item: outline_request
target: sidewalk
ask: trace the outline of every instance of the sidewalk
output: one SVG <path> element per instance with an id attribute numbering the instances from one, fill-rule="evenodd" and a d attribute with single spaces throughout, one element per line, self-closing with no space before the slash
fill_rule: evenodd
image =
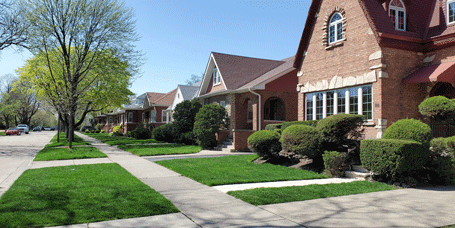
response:
<path id="1" fill-rule="evenodd" d="M 406 189 L 312 200 L 271 205 L 267 205 L 256 207 L 228 195 L 216 189 L 199 183 L 147 160 L 103 143 L 84 135 L 78 134 L 82 138 L 91 143 L 107 155 L 110 161 L 118 163 L 135 176 L 173 202 L 181 213 L 140 218 L 117 220 L 86 224 L 73 225 L 68 227 L 438 227 L 455 223 L 455 187 L 450 187 L 419 189 Z"/>

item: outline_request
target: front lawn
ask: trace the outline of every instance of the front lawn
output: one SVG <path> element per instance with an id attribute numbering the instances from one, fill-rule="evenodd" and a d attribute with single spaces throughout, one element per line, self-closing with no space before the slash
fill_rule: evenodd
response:
<path id="1" fill-rule="evenodd" d="M 57 147 L 68 146 L 69 144 L 66 137 L 64 132 L 61 132 L 60 135 L 60 142 L 57 142 L 57 134 L 51 139 L 50 144 L 48 144 L 45 146 L 46 148 L 51 147 Z M 83 139 L 76 135 L 74 135 L 74 140 L 72 143 L 73 146 L 80 145 L 91 145 L 90 143 L 83 140 Z"/>
<path id="2" fill-rule="evenodd" d="M 211 158 L 180 159 L 157 161 L 157 163 L 199 182 L 210 186 L 230 184 L 264 182 L 294 180 L 317 179 L 328 178 L 325 176 L 311 171 L 295 169 L 271 164 L 257 164 L 250 162 L 258 156 L 256 155 L 239 155 L 237 156 L 230 156 Z"/>
<path id="3" fill-rule="evenodd" d="M 149 216 L 179 212 L 177 208 L 168 200 L 133 176 L 117 164 L 99 164 L 93 165 L 67 166 L 28 170 L 24 172 L 0 200 L 0 227 L 31 227 L 54 226 L 88 223 L 100 221 Z"/>
<path id="4" fill-rule="evenodd" d="M 4 132 L 0 132 L 0 136 L 6 136 L 6 133 Z"/>
<path id="5" fill-rule="evenodd" d="M 137 144 L 142 144 L 157 143 L 161 143 L 161 142 L 154 139 L 147 139 L 139 140 L 134 138 L 123 136 L 111 136 L 110 137 L 108 133 L 83 133 L 86 135 L 92 137 L 105 143 L 109 145 L 116 145 Z"/>
<path id="6" fill-rule="evenodd" d="M 41 150 L 36 156 L 34 160 L 35 161 L 39 161 L 60 160 L 75 159 L 94 158 L 98 158 L 107 157 L 107 155 L 103 153 L 96 148 L 91 146 L 89 147 L 73 147 L 73 149 L 65 148 L 50 148 L 48 147 Z"/>
<path id="7" fill-rule="evenodd" d="M 201 151 L 201 147 L 199 146 L 192 145 L 172 144 L 161 144 L 159 145 L 119 145 L 118 148 L 122 149 L 137 155 L 140 156 L 146 156 L 163 155 L 186 154 L 196 153 Z"/>
<path id="8" fill-rule="evenodd" d="M 301 201 L 315 199 L 332 197 L 348 195 L 365 193 L 392 190 L 397 189 L 393 186 L 391 186 L 384 183 L 363 181 L 355 181 L 355 182 L 335 184 L 315 185 L 297 186 L 274 188 L 261 188 L 238 191 L 234 191 L 228 192 L 228 194 L 254 205 L 262 205 L 283 203 L 288 202 Z"/>

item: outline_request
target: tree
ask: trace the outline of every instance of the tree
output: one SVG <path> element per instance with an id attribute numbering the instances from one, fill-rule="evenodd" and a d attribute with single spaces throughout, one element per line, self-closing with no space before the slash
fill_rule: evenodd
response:
<path id="1" fill-rule="evenodd" d="M 137 68 L 140 63 L 141 54 L 134 50 L 134 42 L 138 40 L 134 23 L 132 10 L 126 7 L 122 1 L 112 0 L 20 0 L 19 4 L 22 10 L 20 15 L 24 20 L 25 26 L 29 28 L 29 37 L 27 44 L 29 50 L 45 64 L 43 72 L 46 72 L 45 80 L 35 86 L 42 87 L 48 85 L 51 89 L 43 89 L 51 104 L 56 108 L 62 119 L 67 122 L 69 137 L 69 147 L 72 148 L 72 141 L 74 133 L 76 111 L 82 106 L 87 112 L 95 101 L 85 98 L 97 96 L 97 92 L 93 88 L 111 87 L 111 83 L 119 83 L 114 78 L 106 79 L 108 72 L 117 71 L 116 64 L 123 64 L 119 67 L 124 69 L 125 63 L 130 76 L 137 72 Z M 122 92 L 117 92 L 113 97 L 118 96 Z M 105 59 L 110 60 L 104 64 Z"/>
<path id="2" fill-rule="evenodd" d="M 199 145 L 204 148 L 211 148 L 217 146 L 216 135 L 220 130 L 229 126 L 229 119 L 226 110 L 222 106 L 215 104 L 210 104 L 202 107 L 196 115 L 194 127 L 193 132 L 197 139 Z"/>
<path id="3" fill-rule="evenodd" d="M 22 46 L 27 39 L 26 28 L 20 20 L 18 9 L 13 3 L 13 1 L 5 0 L 1 0 L 0 3 L 0 51 L 12 45 Z"/>
<path id="4" fill-rule="evenodd" d="M 193 130 L 196 115 L 202 106 L 202 105 L 198 99 L 194 99 L 192 100 L 187 100 L 177 104 L 174 110 L 173 117 L 174 121 L 174 125 L 176 129 L 179 133 L 185 133 Z"/>
<path id="5" fill-rule="evenodd" d="M 204 74 L 202 72 L 200 75 L 192 74 L 190 78 L 191 79 L 188 79 L 185 81 L 186 85 L 190 85 L 190 86 L 196 83 L 196 82 L 200 82 L 202 79 Z"/>

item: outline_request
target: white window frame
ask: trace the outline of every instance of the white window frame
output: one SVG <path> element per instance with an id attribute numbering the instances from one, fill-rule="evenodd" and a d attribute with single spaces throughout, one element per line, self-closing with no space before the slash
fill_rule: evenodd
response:
<path id="1" fill-rule="evenodd" d="M 341 24 L 342 30 L 341 28 L 341 33 L 343 33 L 343 17 L 339 12 L 335 12 L 330 18 L 328 28 L 328 32 L 327 37 L 329 45 L 330 44 L 336 43 L 342 41 L 343 41 L 343 34 L 341 34 L 341 39 L 338 39 L 338 31 L 338 25 Z M 330 39 L 331 27 L 333 26 L 334 28 L 334 41 L 331 42 Z M 342 18 L 331 23 L 332 18 L 336 16 L 337 15 L 338 15 Z"/>
<path id="2" fill-rule="evenodd" d="M 220 101 L 220 105 L 224 108 L 226 107 L 226 103 L 223 99 L 223 101 Z"/>
<path id="3" fill-rule="evenodd" d="M 166 123 L 167 118 L 166 111 L 167 110 L 162 110 L 162 115 L 161 122 Z"/>
<path id="4" fill-rule="evenodd" d="M 150 111 L 150 121 L 151 123 L 155 123 L 156 121 L 156 110 L 154 109 Z M 151 114 L 154 113 L 154 115 Z M 152 118 L 153 117 L 155 118 Z"/>
<path id="5" fill-rule="evenodd" d="M 213 73 L 212 71 L 213 83 L 214 86 L 217 85 L 221 84 L 221 78 L 219 72 L 217 68 L 214 68 Z"/>
<path id="6" fill-rule="evenodd" d="M 446 7 L 447 11 L 446 10 L 447 14 L 447 23 L 448 25 L 451 24 L 455 23 L 455 18 L 454 21 L 450 22 L 449 6 L 452 2 L 453 3 L 455 4 L 455 0 L 447 0 L 447 6 L 446 4 L 447 9 Z M 454 12 L 454 16 L 455 14 L 455 5 L 453 10 Z"/>
<path id="7" fill-rule="evenodd" d="M 396 1 L 400 1 L 404 8 L 402 8 L 395 6 L 391 5 L 392 1 L 389 3 L 389 8 L 388 13 L 390 19 L 390 16 L 391 10 L 395 10 L 395 24 L 394 26 L 396 30 L 405 31 L 406 31 L 407 26 L 406 21 L 406 11 L 405 4 L 401 1 L 403 0 L 398 0 Z M 399 24 L 398 22 L 399 20 L 399 16 L 398 16 L 400 11 L 403 12 L 404 16 L 403 26 L 404 28 L 402 29 L 398 28 Z"/>

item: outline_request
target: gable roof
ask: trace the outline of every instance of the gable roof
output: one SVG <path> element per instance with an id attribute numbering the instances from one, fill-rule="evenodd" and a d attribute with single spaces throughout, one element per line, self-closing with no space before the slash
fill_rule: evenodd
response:
<path id="1" fill-rule="evenodd" d="M 149 103 L 149 104 L 153 104 L 154 103 L 161 98 L 167 94 L 165 93 L 158 93 L 152 92 L 148 92 L 146 93 Z"/>
<path id="2" fill-rule="evenodd" d="M 155 101 L 154 104 L 155 105 L 164 106 L 168 106 L 172 105 L 177 89 L 175 89 L 171 91 Z"/>
<path id="3" fill-rule="evenodd" d="M 455 37 L 455 26 L 447 26 L 446 19 L 447 21 L 446 10 L 446 4 L 441 4 L 442 1 L 434 0 L 402 0 L 406 7 L 406 11 L 407 31 L 402 31 L 396 30 L 389 18 L 388 13 L 388 5 L 391 0 L 358 0 L 359 3 L 380 46 L 409 50 L 419 52 L 427 52 L 455 45 L 455 39 L 450 39 Z M 304 56 L 309 44 L 316 20 L 318 17 L 318 12 L 323 0 L 313 0 L 309 10 L 302 35 L 296 55 L 294 67 L 300 69 Z"/>
<path id="4" fill-rule="evenodd" d="M 178 86 L 179 90 L 180 89 L 182 96 L 184 100 L 191 100 L 197 92 L 199 88 L 199 86 L 180 85 L 178 85 Z"/>

